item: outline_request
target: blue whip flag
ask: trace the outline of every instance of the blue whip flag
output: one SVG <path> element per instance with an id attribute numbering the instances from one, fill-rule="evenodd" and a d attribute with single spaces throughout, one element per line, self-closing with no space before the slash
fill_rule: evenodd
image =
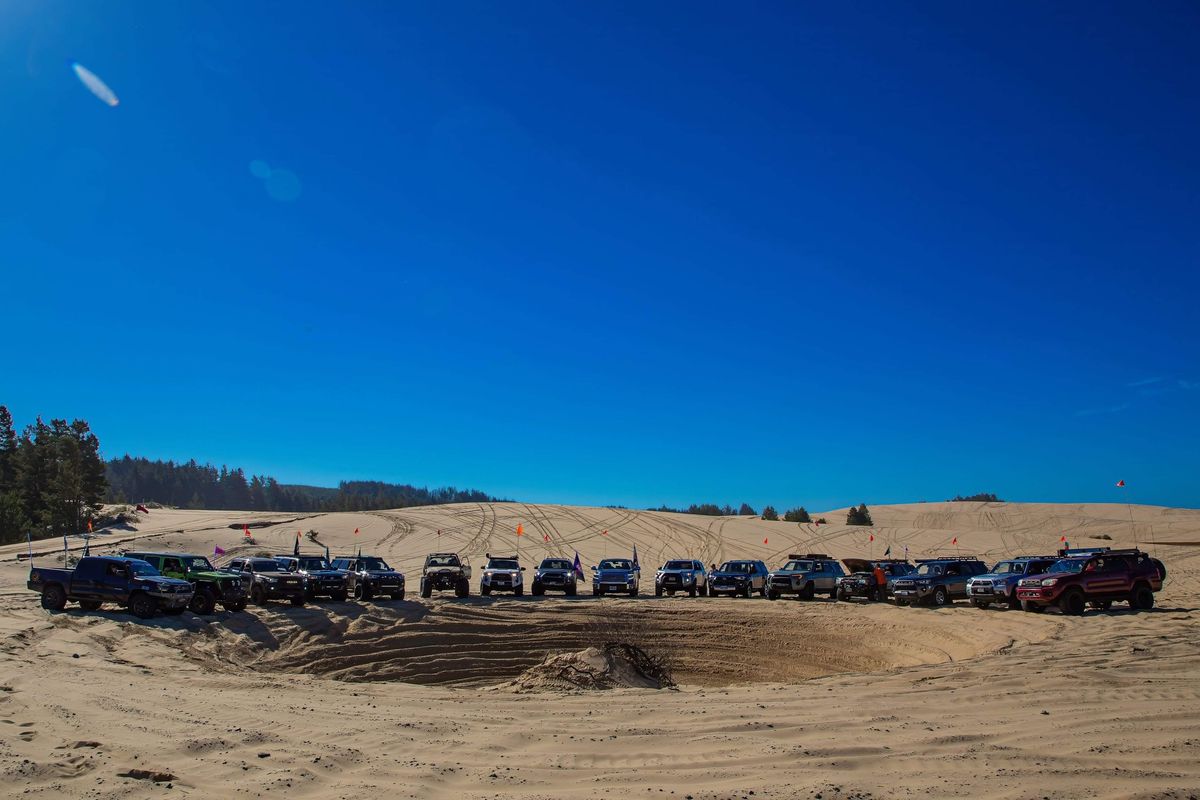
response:
<path id="1" fill-rule="evenodd" d="M 582 580 L 585 577 L 579 554 L 576 550 L 573 565 L 573 569 L 577 577 Z"/>

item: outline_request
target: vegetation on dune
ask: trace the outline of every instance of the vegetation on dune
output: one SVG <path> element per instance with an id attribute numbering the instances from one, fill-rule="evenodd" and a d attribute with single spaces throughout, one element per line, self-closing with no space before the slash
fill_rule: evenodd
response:
<path id="1" fill-rule="evenodd" d="M 241 468 L 217 467 L 192 461 L 178 464 L 170 461 L 154 461 L 127 456 L 107 462 L 106 468 L 109 486 L 107 498 L 111 502 L 137 502 L 154 501 L 165 505 L 198 509 L 305 512 L 363 511 L 462 502 L 491 502 L 498 500 L 478 490 L 449 487 L 433 489 L 374 481 L 343 481 L 336 488 L 280 484 L 274 477 L 254 475 L 248 479 Z"/>
<path id="2" fill-rule="evenodd" d="M 104 466 L 99 453 L 99 442 L 85 421 L 51 420 L 48 425 L 40 417 L 18 435 L 8 408 L 0 405 L 0 543 L 11 543 L 24 539 L 28 531 L 38 539 L 82 531 L 100 508 L 106 488 Z"/>
<path id="3" fill-rule="evenodd" d="M 948 502 L 1006 502 L 993 493 L 980 493 L 972 495 L 966 496 L 957 495 Z"/>
<path id="4" fill-rule="evenodd" d="M 779 521 L 779 516 L 775 508 L 770 505 L 766 505 L 761 514 L 761 518 L 766 521 Z"/>
<path id="5" fill-rule="evenodd" d="M 870 513 L 865 504 L 860 504 L 857 508 L 851 507 L 847 514 L 846 524 L 860 526 L 874 526 Z"/>
<path id="6" fill-rule="evenodd" d="M 803 523 L 811 523 L 812 519 L 805 508 L 801 506 L 785 512 L 783 519 L 788 522 Z"/>

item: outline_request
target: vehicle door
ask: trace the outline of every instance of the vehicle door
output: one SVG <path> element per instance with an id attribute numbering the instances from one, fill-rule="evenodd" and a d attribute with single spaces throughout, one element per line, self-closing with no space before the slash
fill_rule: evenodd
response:
<path id="1" fill-rule="evenodd" d="M 764 562 L 759 561 L 754 563 L 754 575 L 752 579 L 752 584 L 755 589 L 761 590 L 765 588 L 769 571 Z"/>
<path id="2" fill-rule="evenodd" d="M 103 575 L 95 584 L 95 598 L 104 602 L 124 602 L 128 597 L 132 580 L 132 576 L 127 563 L 115 562 L 104 562 Z"/>
<path id="3" fill-rule="evenodd" d="M 70 576 L 68 594 L 74 598 L 87 599 L 101 599 L 99 584 L 103 579 L 104 564 L 108 563 L 97 559 L 85 559 L 81 560 Z"/>
<path id="4" fill-rule="evenodd" d="M 961 596 L 965 595 L 966 578 L 966 565 L 952 563 L 946 565 L 942 580 L 944 586 L 951 597 Z"/>
<path id="5" fill-rule="evenodd" d="M 164 576 L 182 579 L 187 579 L 187 573 L 181 560 L 174 557 L 166 557 L 162 559 L 161 564 L 154 564 Z"/>
<path id="6" fill-rule="evenodd" d="M 1083 585 L 1087 595 L 1111 595 L 1128 593 L 1132 588 L 1129 571 L 1126 564 L 1120 556 L 1107 556 L 1094 559 L 1085 566 Z"/>
<path id="7" fill-rule="evenodd" d="M 832 584 L 830 577 L 830 572 L 825 562 L 819 561 L 814 561 L 810 575 L 815 590 L 820 591 L 827 591 L 831 588 Z"/>

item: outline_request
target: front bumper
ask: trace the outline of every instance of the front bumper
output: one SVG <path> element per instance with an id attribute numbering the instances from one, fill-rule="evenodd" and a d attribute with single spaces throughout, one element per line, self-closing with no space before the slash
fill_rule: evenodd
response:
<path id="1" fill-rule="evenodd" d="M 731 594 L 744 593 L 747 587 L 751 585 L 746 581 L 734 582 L 722 582 L 710 582 L 708 588 L 709 594 L 716 594 L 729 593 Z"/>
<path id="2" fill-rule="evenodd" d="M 535 574 L 534 581 L 541 585 L 544 589 L 557 589 L 564 590 L 577 585 L 575 578 L 562 573 L 552 573 L 540 575 Z"/>
<path id="3" fill-rule="evenodd" d="M 227 603 L 245 601 L 248 597 L 249 593 L 244 584 L 231 582 L 220 583 L 218 595 L 221 601 Z"/>
<path id="4" fill-rule="evenodd" d="M 892 597 L 897 601 L 910 603 L 919 602 L 932 595 L 934 590 L 932 586 L 927 587 L 917 586 L 895 587 L 891 593 Z"/>
<path id="5" fill-rule="evenodd" d="M 481 579 L 481 585 L 494 592 L 512 592 L 518 589 L 523 589 L 523 581 L 506 578 L 499 576 L 486 576 Z"/>
<path id="6" fill-rule="evenodd" d="M 310 597 L 327 596 L 348 592 L 348 582 L 344 579 L 330 578 L 332 579 L 310 579 L 307 584 L 307 592 Z"/>
<path id="7" fill-rule="evenodd" d="M 1018 587 L 1017 592 L 1017 597 L 1020 601 L 1038 604 L 1052 604 L 1056 602 L 1058 598 L 1058 593 L 1055 587 Z"/>
<path id="8" fill-rule="evenodd" d="M 306 596 L 306 589 L 304 583 L 296 584 L 277 584 L 273 585 L 265 583 L 260 584 L 262 593 L 265 599 L 269 600 L 302 598 Z"/>
<path id="9" fill-rule="evenodd" d="M 441 590 L 451 590 L 455 589 L 462 576 L 458 574 L 448 573 L 435 573 L 424 577 L 432 589 Z"/>
<path id="10" fill-rule="evenodd" d="M 669 573 L 656 577 L 656 584 L 664 590 L 681 590 L 685 591 L 696 588 L 701 584 L 694 578 Z"/>
<path id="11" fill-rule="evenodd" d="M 177 592 L 150 592 L 149 595 L 154 598 L 161 608 L 168 609 L 186 608 L 189 604 L 193 595 L 192 591 L 181 591 Z"/>

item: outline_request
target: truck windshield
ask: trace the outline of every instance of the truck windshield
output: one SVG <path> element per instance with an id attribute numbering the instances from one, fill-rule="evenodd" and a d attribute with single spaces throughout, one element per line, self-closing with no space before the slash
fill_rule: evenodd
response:
<path id="1" fill-rule="evenodd" d="M 599 567 L 602 570 L 606 569 L 617 570 L 631 570 L 633 566 L 631 561 L 627 559 L 605 559 L 600 562 Z"/>
<path id="2" fill-rule="evenodd" d="M 1084 566 L 1087 562 L 1087 559 L 1063 559 L 1054 563 L 1047 571 L 1050 573 L 1078 573 L 1082 571 Z"/>
<path id="3" fill-rule="evenodd" d="M 943 574 L 944 570 L 944 565 L 940 564 L 921 564 L 918 568 L 916 574 L 922 576 L 939 576 Z"/>
<path id="4" fill-rule="evenodd" d="M 563 559 L 545 559 L 541 564 L 541 569 L 546 570 L 552 569 L 555 570 L 561 569 L 568 570 L 574 568 L 570 561 Z"/>
<path id="5" fill-rule="evenodd" d="M 427 565 L 436 567 L 445 566 L 456 567 L 460 565 L 458 557 L 454 555 L 448 556 L 431 556 L 428 558 Z"/>
<path id="6" fill-rule="evenodd" d="M 728 573 L 750 573 L 752 570 L 752 565 L 747 562 L 725 562 L 718 571 Z"/>
<path id="7" fill-rule="evenodd" d="M 195 556 L 184 559 L 187 566 L 190 571 L 212 571 L 213 567 L 206 557 Z"/>
<path id="8" fill-rule="evenodd" d="M 490 569 L 509 570 L 519 570 L 519 565 L 516 560 L 506 559 L 493 559 L 489 561 L 488 568 Z"/>
<path id="9" fill-rule="evenodd" d="M 306 571 L 325 570 L 330 568 L 327 563 L 323 558 L 317 557 L 303 557 L 299 559 L 299 568 Z"/>
<path id="10" fill-rule="evenodd" d="M 692 562 L 688 561 L 668 561 L 663 568 L 666 570 L 689 570 L 694 568 Z"/>
<path id="11" fill-rule="evenodd" d="M 365 570 L 374 571 L 388 571 L 391 569 L 383 559 L 376 557 L 365 557 L 360 560 L 360 568 Z"/>
<path id="12" fill-rule="evenodd" d="M 160 574 L 152 565 L 144 561 L 132 559 L 127 562 L 133 575 L 142 576 L 155 576 Z"/>
<path id="13" fill-rule="evenodd" d="M 997 564 L 992 571 L 995 574 L 1006 574 L 1021 573 L 1023 572 L 1022 565 L 1016 562 L 1002 562 Z"/>
<path id="14" fill-rule="evenodd" d="M 784 571 L 799 571 L 804 572 L 811 571 L 814 563 L 810 561 L 789 561 L 784 567 Z"/>

